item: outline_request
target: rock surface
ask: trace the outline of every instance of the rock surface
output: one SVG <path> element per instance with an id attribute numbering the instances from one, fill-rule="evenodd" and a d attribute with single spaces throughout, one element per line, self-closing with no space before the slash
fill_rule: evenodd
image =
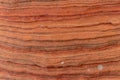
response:
<path id="1" fill-rule="evenodd" d="M 120 0 L 0 0 L 0 80 L 120 80 Z"/>

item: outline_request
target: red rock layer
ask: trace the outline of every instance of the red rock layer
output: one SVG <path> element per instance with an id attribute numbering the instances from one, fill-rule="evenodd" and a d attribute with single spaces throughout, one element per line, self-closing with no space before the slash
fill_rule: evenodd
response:
<path id="1" fill-rule="evenodd" d="M 0 0 L 0 80 L 120 80 L 120 0 Z"/>

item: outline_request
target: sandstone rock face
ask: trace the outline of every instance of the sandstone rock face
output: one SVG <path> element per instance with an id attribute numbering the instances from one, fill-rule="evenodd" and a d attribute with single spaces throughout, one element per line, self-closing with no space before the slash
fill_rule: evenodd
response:
<path id="1" fill-rule="evenodd" d="M 0 0 L 0 80 L 120 80 L 120 0 Z"/>

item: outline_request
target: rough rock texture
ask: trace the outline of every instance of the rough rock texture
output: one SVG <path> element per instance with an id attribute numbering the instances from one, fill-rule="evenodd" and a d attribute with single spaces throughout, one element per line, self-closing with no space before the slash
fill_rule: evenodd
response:
<path id="1" fill-rule="evenodd" d="M 120 0 L 0 0 L 0 80 L 120 80 Z"/>

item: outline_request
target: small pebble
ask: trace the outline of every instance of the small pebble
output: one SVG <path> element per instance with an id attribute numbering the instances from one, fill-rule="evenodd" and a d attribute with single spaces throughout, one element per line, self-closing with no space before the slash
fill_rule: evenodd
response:
<path id="1" fill-rule="evenodd" d="M 99 65 L 97 66 L 98 70 L 103 70 L 103 65 Z"/>
<path id="2" fill-rule="evenodd" d="M 64 62 L 61 62 L 61 64 L 64 64 Z"/>

